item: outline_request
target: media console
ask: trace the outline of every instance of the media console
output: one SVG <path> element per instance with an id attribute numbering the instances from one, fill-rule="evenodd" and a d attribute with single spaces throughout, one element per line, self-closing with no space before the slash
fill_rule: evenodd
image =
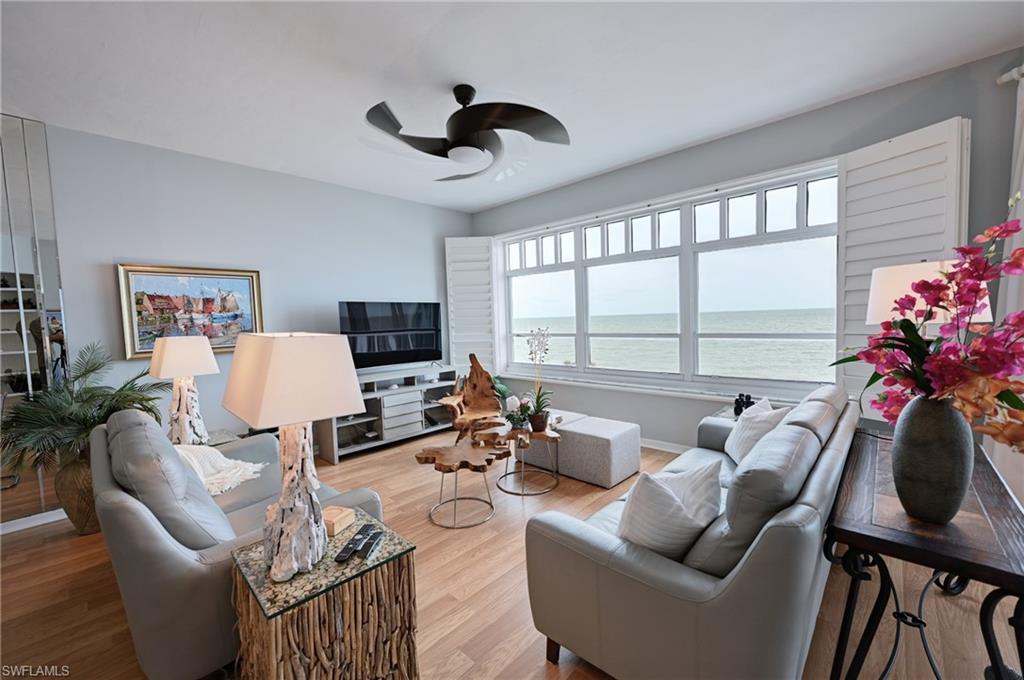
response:
<path id="1" fill-rule="evenodd" d="M 366 411 L 356 416 L 331 418 L 314 422 L 314 435 L 319 457 L 336 465 L 342 456 L 392 443 L 418 435 L 450 428 L 451 422 L 447 410 L 436 401 L 451 392 L 456 383 L 457 371 L 453 366 L 422 366 L 390 371 L 361 373 L 359 377 Z"/>

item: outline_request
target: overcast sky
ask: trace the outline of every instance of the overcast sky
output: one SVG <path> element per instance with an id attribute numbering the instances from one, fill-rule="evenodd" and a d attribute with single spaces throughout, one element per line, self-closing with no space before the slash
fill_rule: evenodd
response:
<path id="1" fill-rule="evenodd" d="M 700 259 L 699 303 L 701 311 L 730 311 L 823 308 L 834 307 L 836 299 L 835 237 L 824 238 L 704 253 Z M 679 287 L 675 257 L 650 261 L 590 267 L 590 312 L 594 315 L 609 315 L 671 313 L 678 310 Z M 574 309 L 573 272 L 565 271 L 512 279 L 512 307 L 517 318 L 570 317 Z"/>

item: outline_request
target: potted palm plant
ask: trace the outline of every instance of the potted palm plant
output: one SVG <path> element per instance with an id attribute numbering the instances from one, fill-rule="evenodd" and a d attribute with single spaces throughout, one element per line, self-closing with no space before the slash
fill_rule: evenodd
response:
<path id="1" fill-rule="evenodd" d="M 113 358 L 98 342 L 85 347 L 77 354 L 66 379 L 61 385 L 40 391 L 12 407 L 3 418 L 0 439 L 3 467 L 9 470 L 21 470 L 27 465 L 37 468 L 57 468 L 54 485 L 58 499 L 70 520 L 80 534 L 95 533 L 99 528 L 95 513 L 89 457 L 89 434 L 94 427 L 105 422 L 115 412 L 127 409 L 141 410 L 160 420 L 157 404 L 160 394 L 170 390 L 170 382 L 141 382 L 147 371 L 142 371 L 117 387 L 98 384 L 103 375 L 109 371 Z"/>

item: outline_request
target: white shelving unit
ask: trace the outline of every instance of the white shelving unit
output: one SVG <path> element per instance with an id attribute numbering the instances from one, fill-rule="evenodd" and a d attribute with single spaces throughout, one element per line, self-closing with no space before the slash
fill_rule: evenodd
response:
<path id="1" fill-rule="evenodd" d="M 360 380 L 366 412 L 362 414 L 348 417 L 338 417 L 314 422 L 314 433 L 319 457 L 336 465 L 342 456 L 378 447 L 420 435 L 450 428 L 451 424 L 447 411 L 436 401 L 452 391 L 456 383 L 457 371 L 453 366 L 421 366 L 385 372 L 361 373 Z"/>

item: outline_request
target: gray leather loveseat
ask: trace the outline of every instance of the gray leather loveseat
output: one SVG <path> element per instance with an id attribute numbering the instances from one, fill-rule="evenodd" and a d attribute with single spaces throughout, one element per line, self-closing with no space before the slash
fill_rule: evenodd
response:
<path id="1" fill-rule="evenodd" d="M 235 612 L 231 600 L 232 550 L 261 539 L 265 509 L 279 494 L 281 483 L 277 441 L 272 435 L 260 435 L 217 447 L 228 457 L 267 464 L 259 476 L 213 499 L 193 470 L 180 458 L 159 425 L 149 416 L 137 411 L 120 411 L 91 433 L 91 464 L 97 512 L 119 586 L 140 667 L 151 680 L 185 680 L 201 677 L 234 660 L 238 649 Z M 383 518 L 378 494 L 365 488 L 341 493 L 323 484 L 317 493 L 322 504 L 359 507 L 378 519 Z"/>
<path id="2" fill-rule="evenodd" d="M 616 500 L 584 521 L 558 512 L 541 512 L 528 522 L 526 533 L 529 596 L 535 625 L 549 640 L 549 657 L 556 656 L 560 644 L 619 679 L 792 679 L 801 677 L 829 568 L 822 551 L 824 528 L 830 514 L 860 413 L 840 389 L 827 385 L 808 396 L 736 466 L 722 451 L 733 421 L 719 418 L 704 419 L 698 430 L 698 445 L 667 465 L 663 470 L 678 473 L 715 459 L 722 460 L 721 482 L 727 499 L 721 515 L 706 530 L 685 557 L 678 562 L 621 539 L 615 533 L 625 500 Z"/>

